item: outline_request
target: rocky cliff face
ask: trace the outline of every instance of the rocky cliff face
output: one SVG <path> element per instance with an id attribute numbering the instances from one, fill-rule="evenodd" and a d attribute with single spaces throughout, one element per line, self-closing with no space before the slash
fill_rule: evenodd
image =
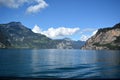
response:
<path id="1" fill-rule="evenodd" d="M 100 29 L 98 31 L 95 35 L 88 39 L 86 43 L 85 44 L 81 49 L 90 49 L 88 50 L 92 49 L 99 50 L 104 49 L 108 49 L 115 50 L 115 49 L 119 50 L 120 48 L 120 23 L 118 24 L 117 24 L 114 26 L 110 28 L 106 28 Z"/>

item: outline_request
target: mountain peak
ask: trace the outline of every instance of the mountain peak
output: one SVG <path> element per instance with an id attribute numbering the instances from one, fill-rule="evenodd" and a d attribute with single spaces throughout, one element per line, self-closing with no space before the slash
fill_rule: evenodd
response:
<path id="1" fill-rule="evenodd" d="M 22 25 L 22 23 L 20 22 L 13 22 L 15 21 L 8 23 L 8 25 Z"/>

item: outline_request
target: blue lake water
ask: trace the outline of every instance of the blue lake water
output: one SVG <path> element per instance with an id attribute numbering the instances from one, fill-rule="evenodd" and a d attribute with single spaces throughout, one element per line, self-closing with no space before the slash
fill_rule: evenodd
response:
<path id="1" fill-rule="evenodd" d="M 0 49 L 0 77 L 22 77 L 41 78 L 70 78 L 74 79 L 85 78 L 120 78 L 120 51 L 104 50 L 68 50 L 48 49 L 33 50 L 31 49 Z"/>

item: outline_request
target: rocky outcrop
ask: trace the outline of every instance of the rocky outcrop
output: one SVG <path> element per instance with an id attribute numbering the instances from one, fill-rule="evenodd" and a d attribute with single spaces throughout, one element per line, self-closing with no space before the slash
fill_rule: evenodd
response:
<path id="1" fill-rule="evenodd" d="M 107 49 L 115 50 L 115 49 L 119 50 L 120 48 L 120 23 L 118 24 L 117 24 L 114 26 L 110 28 L 107 28 L 99 29 L 97 33 L 93 36 L 87 40 L 85 44 L 81 49 L 87 49 L 91 50 L 92 49 L 96 50 Z"/>

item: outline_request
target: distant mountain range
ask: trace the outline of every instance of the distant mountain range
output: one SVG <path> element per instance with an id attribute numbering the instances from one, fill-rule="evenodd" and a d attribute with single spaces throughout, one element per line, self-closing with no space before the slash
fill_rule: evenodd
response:
<path id="1" fill-rule="evenodd" d="M 19 22 L 9 22 L 11 23 L 4 24 L 0 24 L 0 48 L 31 48 L 46 49 L 79 49 L 86 43 L 83 41 L 75 41 L 65 38 L 67 39 L 63 39 L 53 40 L 49 38 L 44 35 L 35 33 L 31 31 L 32 30 L 28 28 L 23 25 Z"/>
<path id="2" fill-rule="evenodd" d="M 56 48 L 59 49 L 80 49 L 85 43 L 85 41 L 79 41 L 81 40 L 75 41 L 74 41 L 68 38 L 63 38 L 65 39 L 58 39 L 53 41 L 56 42 L 57 42 Z"/>
<path id="3" fill-rule="evenodd" d="M 112 50 L 120 50 L 120 23 L 117 24 L 112 27 L 100 29 L 98 31 L 95 35 L 88 39 L 85 44 L 81 49 L 87 49 L 91 50 L 89 49 L 99 50 L 103 49 Z"/>

